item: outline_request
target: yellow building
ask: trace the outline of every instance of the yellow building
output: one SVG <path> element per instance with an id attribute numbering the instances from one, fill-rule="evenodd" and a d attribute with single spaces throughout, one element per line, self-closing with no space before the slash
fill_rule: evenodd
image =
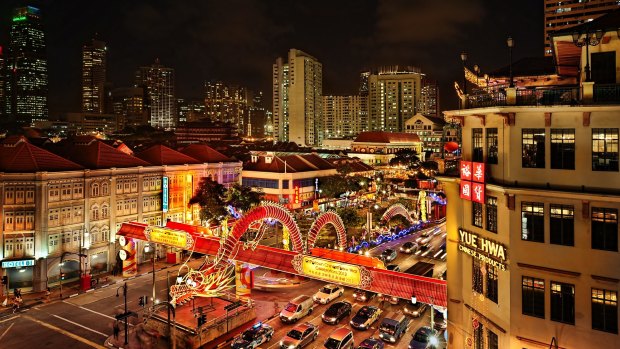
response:
<path id="1" fill-rule="evenodd" d="M 445 112 L 446 120 L 462 124 L 463 160 L 487 166 L 476 180 L 476 167 L 469 168 L 471 179 L 440 177 L 448 199 L 447 219 L 448 285 L 448 320 L 449 348 L 552 348 L 596 348 L 619 348 L 618 321 L 618 293 L 620 289 L 620 256 L 618 246 L 618 213 L 620 209 L 620 180 L 618 147 L 620 122 L 619 31 L 620 11 L 555 35 L 553 41 L 557 76 L 526 78 L 515 69 L 515 87 L 488 87 L 484 106 L 471 108 L 472 101 L 482 101 L 481 96 L 462 96 L 464 109 Z M 572 32 L 583 33 L 575 39 L 583 40 L 586 29 L 598 40 L 596 46 L 578 48 L 573 42 Z M 558 82 L 577 81 L 578 85 L 548 86 L 549 79 Z M 584 65 L 591 65 L 592 79 L 588 79 Z M 537 78 L 546 87 L 533 86 Z M 477 197 L 476 186 L 484 188 Z"/>

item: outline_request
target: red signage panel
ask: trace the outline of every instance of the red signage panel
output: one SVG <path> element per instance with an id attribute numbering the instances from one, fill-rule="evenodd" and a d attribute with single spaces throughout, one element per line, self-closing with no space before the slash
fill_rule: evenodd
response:
<path id="1" fill-rule="evenodd" d="M 471 181 L 472 179 L 472 162 L 468 161 L 460 161 L 460 178 L 463 180 Z"/>
<path id="2" fill-rule="evenodd" d="M 471 194 L 472 186 L 472 182 L 466 181 L 461 181 L 460 186 L 460 196 L 462 199 L 471 200 Z"/>
<path id="3" fill-rule="evenodd" d="M 479 203 L 484 204 L 485 196 L 485 187 L 483 183 L 478 183 L 474 182 L 472 183 L 471 184 L 471 200 Z"/>
<path id="4" fill-rule="evenodd" d="M 485 164 L 483 163 L 474 162 L 473 164 L 472 162 L 472 180 L 476 182 L 483 183 L 485 182 Z"/>

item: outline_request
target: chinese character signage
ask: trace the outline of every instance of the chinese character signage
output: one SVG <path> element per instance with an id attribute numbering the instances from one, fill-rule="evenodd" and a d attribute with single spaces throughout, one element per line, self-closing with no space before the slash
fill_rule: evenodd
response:
<path id="1" fill-rule="evenodd" d="M 294 202 L 295 204 L 299 204 L 299 188 L 300 187 L 296 186 L 294 188 Z"/>
<path id="2" fill-rule="evenodd" d="M 302 265 L 303 274 L 312 277 L 317 278 L 331 282 L 353 286 L 358 286 L 362 283 L 361 272 L 361 267 L 353 265 L 307 256 L 303 256 Z"/>
<path id="3" fill-rule="evenodd" d="M 460 176 L 461 180 L 460 187 L 460 196 L 462 199 L 469 200 L 481 203 L 484 203 L 485 197 L 485 164 L 476 162 L 464 161 L 460 161 Z"/>
<path id="4" fill-rule="evenodd" d="M 162 206 L 163 212 L 167 212 L 168 210 L 169 189 L 168 177 L 162 177 Z"/>

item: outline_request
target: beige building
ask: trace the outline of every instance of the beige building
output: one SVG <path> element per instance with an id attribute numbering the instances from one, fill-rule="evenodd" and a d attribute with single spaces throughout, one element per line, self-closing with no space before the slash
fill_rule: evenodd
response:
<path id="1" fill-rule="evenodd" d="M 422 144 L 419 137 L 415 134 L 406 133 L 388 132 L 373 131 L 369 132 L 363 132 L 358 135 L 351 145 L 351 149 L 350 156 L 358 158 L 366 164 L 374 166 L 387 166 L 391 160 L 399 150 L 404 150 L 408 149 L 413 150 L 420 155 L 423 151 Z"/>
<path id="2" fill-rule="evenodd" d="M 616 75 L 620 45 L 617 29 L 620 21 L 610 17 L 604 22 L 590 21 L 591 30 L 603 30 L 604 38 L 591 54 L 616 52 L 611 73 L 616 84 L 611 85 L 583 82 L 577 87 L 576 98 L 568 101 L 563 97 L 574 87 L 562 86 L 546 86 L 543 90 L 532 85 L 526 93 L 519 80 L 514 88 L 506 88 L 506 98 L 491 99 L 497 94 L 491 93 L 487 106 L 445 112 L 447 120 L 462 124 L 463 160 L 486 165 L 486 171 L 476 172 L 476 166 L 470 169 L 471 180 L 465 179 L 468 171 L 461 171 L 461 178 L 439 177 L 448 199 L 447 221 L 448 283 L 448 320 L 449 348 L 620 348 L 618 329 L 618 293 L 620 289 L 620 257 L 618 246 L 618 213 L 620 209 L 619 134 L 620 101 L 618 97 L 620 78 Z M 571 40 L 570 35 L 557 34 L 554 40 L 556 54 L 579 64 L 579 55 L 585 62 L 585 50 L 574 52 L 559 43 Z M 569 75 L 584 69 L 568 69 L 564 79 L 586 80 L 584 76 Z M 466 107 L 470 96 L 463 96 Z"/>
<path id="3" fill-rule="evenodd" d="M 423 148 L 425 152 L 438 153 L 442 153 L 442 150 L 444 142 L 444 125 L 446 124 L 443 118 L 428 116 L 421 114 L 417 114 L 405 121 L 405 133 L 413 133 L 419 136 L 419 137 L 423 143 Z"/>
<path id="4" fill-rule="evenodd" d="M 273 66 L 273 115 L 274 137 L 277 141 L 293 142 L 306 146 L 319 146 L 323 140 L 322 93 L 322 65 L 317 59 L 302 51 L 295 49 L 291 49 L 288 54 L 288 62 L 284 62 L 283 58 L 278 58 Z"/>
<path id="5" fill-rule="evenodd" d="M 324 139 L 334 138 L 353 137 L 363 130 L 362 119 L 362 114 L 363 110 L 362 99 L 359 95 L 347 96 L 339 96 L 330 95 L 323 96 L 322 111 L 324 123 Z"/>

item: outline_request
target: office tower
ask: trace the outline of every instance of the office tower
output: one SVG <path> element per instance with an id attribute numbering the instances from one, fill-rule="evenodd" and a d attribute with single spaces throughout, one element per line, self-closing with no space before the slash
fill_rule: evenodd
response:
<path id="1" fill-rule="evenodd" d="M 7 92 L 7 86 L 8 82 L 7 77 L 7 71 L 6 66 L 7 62 L 4 50 L 4 47 L 0 46 L 0 121 L 4 121 L 9 117 L 7 107 L 10 100 L 9 100 Z"/>
<path id="2" fill-rule="evenodd" d="M 273 117 L 274 135 L 277 141 L 294 142 L 306 146 L 319 146 L 323 139 L 322 98 L 322 65 L 317 59 L 297 49 L 290 49 L 287 63 L 282 58 L 278 58 L 273 66 Z"/>
<path id="3" fill-rule="evenodd" d="M 197 121 L 205 117 L 205 105 L 203 100 L 178 98 L 177 101 L 178 117 L 179 123 Z"/>
<path id="4" fill-rule="evenodd" d="M 437 82 L 426 78 L 422 79 L 422 85 L 419 104 L 418 107 L 418 112 L 426 116 L 435 117 L 440 117 L 439 98 L 439 88 Z"/>
<path id="5" fill-rule="evenodd" d="M 586 22 L 591 21 L 605 14 L 620 8 L 620 2 L 613 0 L 564 1 L 544 0 L 544 31 L 545 55 L 550 56 L 552 52 L 550 41 L 550 37 L 552 33 Z"/>
<path id="6" fill-rule="evenodd" d="M 404 132 L 404 122 L 416 114 L 419 101 L 421 97 L 421 81 L 424 76 L 417 67 L 406 67 L 403 69 L 397 66 L 382 67 L 377 71 L 370 73 L 368 77 L 369 130 L 373 131 Z"/>
<path id="7" fill-rule="evenodd" d="M 34 120 L 43 120 L 48 118 L 48 80 L 45 35 L 41 18 L 40 10 L 34 7 L 29 6 L 15 9 L 12 21 L 10 33 L 9 56 L 7 66 L 10 74 L 7 86 L 7 91 L 10 95 L 9 112 L 16 121 L 29 124 Z"/>
<path id="8" fill-rule="evenodd" d="M 354 137 L 363 130 L 364 126 L 361 119 L 362 109 L 362 97 L 357 95 L 349 96 L 336 96 L 331 95 L 327 96 L 323 96 L 323 104 L 322 102 L 323 112 L 325 139 L 332 138 Z"/>
<path id="9" fill-rule="evenodd" d="M 250 105 L 248 109 L 248 114 L 244 135 L 248 137 L 257 138 L 262 138 L 266 136 L 267 128 L 267 121 L 268 123 L 267 114 L 268 112 L 264 106 L 263 95 L 262 91 L 260 91 L 252 97 Z"/>
<path id="10" fill-rule="evenodd" d="M 149 119 L 150 125 L 157 128 L 170 129 L 175 127 L 177 122 L 177 116 L 176 107 L 174 69 L 165 67 L 161 65 L 158 58 L 152 66 L 140 67 L 136 73 L 136 84 L 145 89 L 147 98 L 149 114 Z"/>
<path id="11" fill-rule="evenodd" d="M 111 94 L 113 113 L 118 116 L 119 129 L 129 126 L 133 127 L 147 124 L 149 115 L 145 105 L 146 98 L 144 90 L 142 87 L 122 87 L 120 88 L 116 88 L 111 91 Z"/>
<path id="12" fill-rule="evenodd" d="M 82 53 L 82 112 L 104 113 L 105 109 L 105 94 L 106 72 L 106 44 L 102 41 L 94 39 L 83 46 Z"/>
<path id="13" fill-rule="evenodd" d="M 230 85 L 220 81 L 209 81 L 205 83 L 205 115 L 213 120 L 217 121 L 228 122 L 238 129 L 239 133 L 243 134 L 248 111 L 248 90 L 244 87 Z"/>

